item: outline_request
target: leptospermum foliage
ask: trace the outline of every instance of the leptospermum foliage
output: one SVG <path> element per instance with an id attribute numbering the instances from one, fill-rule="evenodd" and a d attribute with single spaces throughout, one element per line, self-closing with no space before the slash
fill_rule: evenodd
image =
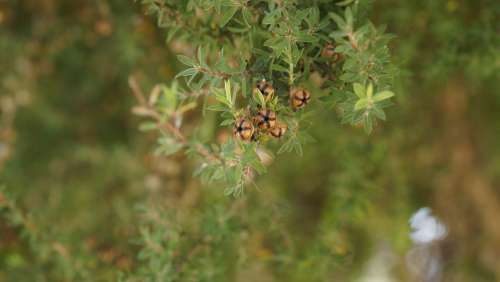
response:
<path id="1" fill-rule="evenodd" d="M 384 34 L 384 28 L 376 28 L 366 16 L 370 1 L 347 0 L 343 1 L 303 1 L 293 0 L 271 1 L 229 0 L 142 0 L 148 11 L 156 16 L 160 27 L 166 29 L 167 41 L 185 45 L 186 54 L 178 54 L 177 58 L 185 67 L 170 86 L 157 86 L 147 100 L 142 94 L 136 82 L 131 79 L 131 85 L 140 103 L 134 110 L 138 114 L 150 117 L 155 121 L 143 124 L 142 129 L 155 129 L 160 131 L 157 152 L 168 156 L 182 149 L 189 155 L 200 159 L 200 165 L 195 174 L 208 182 L 225 182 L 225 194 L 239 196 L 255 176 L 266 172 L 262 154 L 269 143 L 278 143 L 277 153 L 294 151 L 301 154 L 305 144 L 314 140 L 307 132 L 306 120 L 315 121 L 312 109 L 335 110 L 340 115 L 342 124 L 363 125 L 367 133 L 371 132 L 377 120 L 386 120 L 385 108 L 390 105 L 391 85 L 396 71 L 391 64 L 387 45 L 392 36 Z M 189 110 L 214 111 L 220 112 L 220 128 L 233 133 L 234 137 L 218 143 L 203 144 L 195 137 L 188 137 L 182 126 L 183 115 Z M 264 127 L 261 122 L 268 122 L 266 115 L 255 121 L 260 110 L 277 118 Z"/>

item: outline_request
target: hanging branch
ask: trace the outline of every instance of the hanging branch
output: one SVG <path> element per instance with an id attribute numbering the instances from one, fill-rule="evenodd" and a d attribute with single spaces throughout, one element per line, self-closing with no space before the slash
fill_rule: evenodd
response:
<path id="1" fill-rule="evenodd" d="M 163 120 L 161 114 L 151 105 L 147 101 L 135 77 L 130 75 L 129 80 L 129 85 L 131 89 L 134 96 L 139 104 L 139 107 L 134 108 L 135 112 L 141 115 L 150 117 L 154 119 L 156 123 L 158 128 L 164 129 L 173 135 L 178 143 L 185 147 L 191 147 L 195 149 L 199 154 L 205 157 L 210 161 L 215 162 L 221 162 L 220 157 L 212 153 L 202 145 L 198 143 L 194 144 L 189 143 L 187 139 L 178 128 L 168 121 Z"/>

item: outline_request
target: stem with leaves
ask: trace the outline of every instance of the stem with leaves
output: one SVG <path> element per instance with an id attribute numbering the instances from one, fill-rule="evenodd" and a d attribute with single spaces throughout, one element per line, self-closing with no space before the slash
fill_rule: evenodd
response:
<path id="1" fill-rule="evenodd" d="M 157 128 L 163 129 L 172 134 L 176 139 L 176 141 L 185 147 L 191 147 L 201 155 L 205 157 L 210 161 L 215 162 L 220 162 L 220 157 L 212 153 L 202 145 L 198 143 L 191 144 L 178 128 L 174 126 L 171 122 L 165 121 L 157 110 L 148 103 L 135 77 L 131 76 L 129 79 L 129 85 L 132 90 L 132 92 L 141 107 L 135 109 L 139 109 L 141 115 L 147 116 L 153 118 L 157 124 Z"/>

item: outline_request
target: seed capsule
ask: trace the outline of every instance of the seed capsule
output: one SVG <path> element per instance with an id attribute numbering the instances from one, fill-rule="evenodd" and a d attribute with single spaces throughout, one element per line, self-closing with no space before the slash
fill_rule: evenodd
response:
<path id="1" fill-rule="evenodd" d="M 262 79 L 262 80 L 256 83 L 256 86 L 254 90 L 255 91 L 259 90 L 262 94 L 263 95 L 266 102 L 271 100 L 273 98 L 274 94 L 274 90 L 273 86 L 264 79 Z"/>
<path id="2" fill-rule="evenodd" d="M 291 90 L 290 95 L 290 100 L 292 108 L 295 110 L 299 109 L 307 105 L 310 100 L 311 96 L 309 92 L 306 90 L 302 88 L 296 88 Z"/>
<path id="3" fill-rule="evenodd" d="M 335 45 L 333 44 L 329 43 L 327 44 L 326 44 L 321 53 L 321 56 L 324 58 L 329 59 L 332 63 L 336 63 L 340 61 L 342 59 L 342 55 L 339 53 L 335 51 Z"/>
<path id="4" fill-rule="evenodd" d="M 253 124 L 249 121 L 243 118 L 237 120 L 233 128 L 233 134 L 238 138 L 244 141 L 248 141 L 252 139 L 252 137 L 254 134 L 254 128 Z"/>
<path id="5" fill-rule="evenodd" d="M 270 135 L 276 138 L 280 138 L 286 133 L 287 129 L 287 125 L 284 123 L 278 123 L 275 127 L 270 130 L 269 133 Z"/>
<path id="6" fill-rule="evenodd" d="M 255 124 L 261 129 L 269 129 L 275 127 L 276 123 L 276 114 L 274 111 L 261 109 L 257 113 L 257 114 L 254 119 Z"/>

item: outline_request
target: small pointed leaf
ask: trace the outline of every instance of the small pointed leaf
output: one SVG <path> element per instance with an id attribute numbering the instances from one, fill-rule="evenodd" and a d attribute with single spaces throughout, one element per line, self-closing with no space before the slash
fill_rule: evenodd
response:
<path id="1" fill-rule="evenodd" d="M 373 98 L 373 99 L 375 102 L 379 102 L 383 100 L 385 100 L 394 96 L 394 93 L 390 91 L 386 90 L 384 91 L 378 92 Z"/>
<path id="2" fill-rule="evenodd" d="M 231 84 L 229 80 L 225 80 L 224 83 L 225 89 L 226 101 L 227 99 L 228 103 L 231 103 L 232 105 L 232 100 L 233 100 L 231 96 Z"/>
<path id="3" fill-rule="evenodd" d="M 193 68 L 190 68 L 186 69 L 177 74 L 175 78 L 181 77 L 184 76 L 190 76 L 197 73 L 197 69 Z"/>
<path id="4" fill-rule="evenodd" d="M 220 19 L 219 25 L 220 27 L 224 27 L 231 19 L 237 11 L 239 9 L 236 7 L 228 7 L 224 12 L 223 10 L 221 21 Z"/>
<path id="5" fill-rule="evenodd" d="M 256 89 L 255 94 L 255 96 L 258 98 L 256 99 L 259 104 L 265 109 L 266 108 L 266 104 L 265 99 L 263 95 L 259 89 Z"/>
<path id="6" fill-rule="evenodd" d="M 359 110 L 366 108 L 368 105 L 368 99 L 364 98 L 363 98 L 359 100 L 355 103 L 354 110 L 358 111 Z"/>
<path id="7" fill-rule="evenodd" d="M 360 98 L 364 98 L 366 94 L 366 92 L 365 88 L 362 84 L 358 83 L 354 83 L 353 86 L 354 91 L 356 95 Z"/>
<path id="8" fill-rule="evenodd" d="M 189 66 L 195 66 L 196 64 L 194 60 L 193 59 L 183 55 L 177 55 L 177 59 L 183 64 Z"/>
<path id="9" fill-rule="evenodd" d="M 368 98 L 371 98 L 373 95 L 373 84 L 371 83 L 370 82 L 367 88 L 366 93 L 366 94 Z"/>

